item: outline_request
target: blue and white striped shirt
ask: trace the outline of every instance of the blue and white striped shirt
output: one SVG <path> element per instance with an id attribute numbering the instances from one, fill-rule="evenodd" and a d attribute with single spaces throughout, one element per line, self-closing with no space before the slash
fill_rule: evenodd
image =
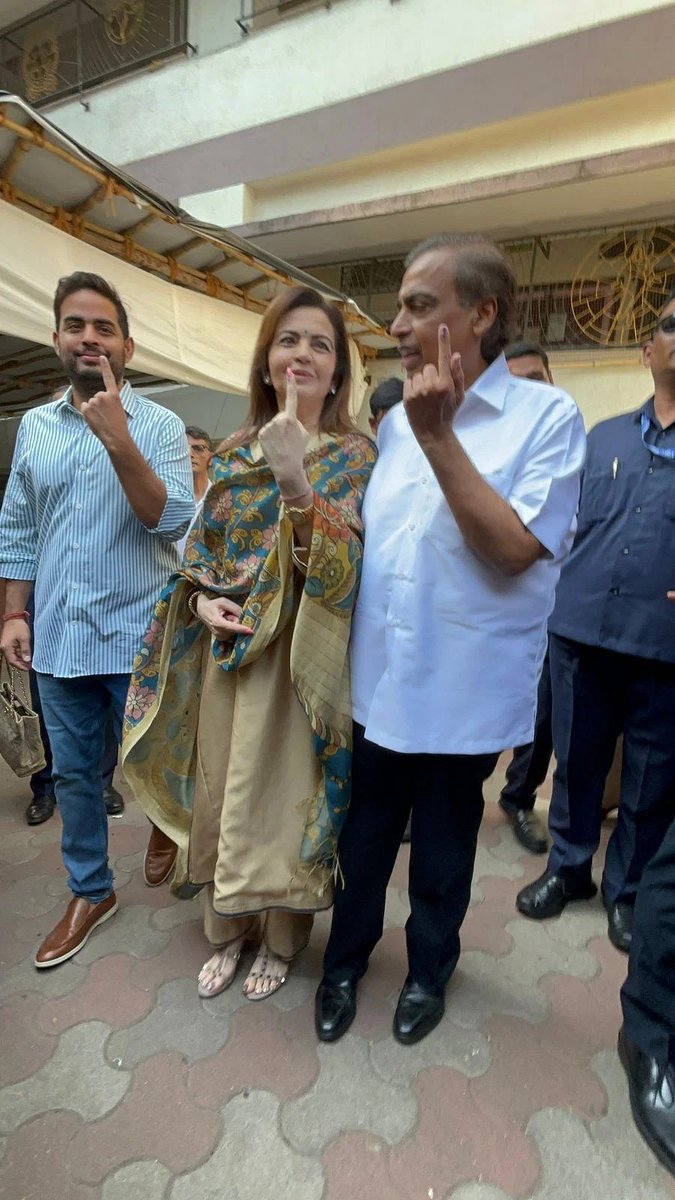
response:
<path id="1" fill-rule="evenodd" d="M 169 575 L 178 568 L 179 558 L 174 543 L 187 529 L 195 510 L 190 459 L 184 425 L 176 415 L 140 395 L 126 382 L 120 392 L 133 441 L 167 490 L 167 500 L 157 528 L 147 529 L 133 512 L 105 448 L 70 400 L 71 388 L 60 399 L 30 411 L 22 418 L 0 521 L 0 578 L 35 581 L 34 670 L 63 678 L 129 672 L 155 602 Z"/>

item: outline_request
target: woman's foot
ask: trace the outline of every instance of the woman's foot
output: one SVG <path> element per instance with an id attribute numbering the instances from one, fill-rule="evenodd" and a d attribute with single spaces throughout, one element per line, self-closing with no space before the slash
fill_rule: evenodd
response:
<path id="1" fill-rule="evenodd" d="M 286 981 L 289 966 L 289 962 L 272 953 L 263 941 L 259 952 L 244 983 L 242 991 L 245 997 L 250 1000 L 261 1000 L 274 994 Z"/>
<path id="2" fill-rule="evenodd" d="M 235 976 L 240 956 L 248 935 L 244 934 L 221 948 L 209 959 L 200 972 L 198 979 L 198 995 L 202 998 L 212 998 L 220 994 L 230 986 Z"/>

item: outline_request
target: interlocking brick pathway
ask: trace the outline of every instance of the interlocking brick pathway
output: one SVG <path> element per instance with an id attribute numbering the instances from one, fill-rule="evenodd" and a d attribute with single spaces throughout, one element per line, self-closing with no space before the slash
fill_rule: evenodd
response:
<path id="1" fill-rule="evenodd" d="M 402 1048 L 391 1038 L 391 1018 L 405 970 L 407 848 L 402 848 L 388 897 L 385 932 L 360 991 L 359 1014 L 348 1036 L 333 1046 L 318 1045 L 313 1032 L 312 1001 L 328 927 L 328 915 L 318 917 L 310 946 L 277 996 L 254 1006 L 242 997 L 239 982 L 212 1002 L 197 999 L 195 977 L 208 952 L 201 931 L 199 901 L 177 902 L 166 888 L 147 890 L 140 872 L 148 825 L 120 779 L 129 808 L 123 820 L 111 822 L 111 855 L 115 865 L 120 911 L 72 962 L 38 973 L 31 963 L 35 947 L 59 917 L 66 895 L 58 848 L 59 816 L 35 830 L 23 824 L 29 789 L 0 763 L 0 1021 L 0 1198 L 7 1200 L 358 1200 L 674 1200 L 675 1181 L 663 1172 L 634 1130 L 615 1046 L 620 1016 L 618 993 L 627 963 L 609 944 L 600 900 L 573 906 L 558 920 L 537 925 L 520 918 L 513 907 L 517 890 L 543 869 L 544 861 L 521 852 L 495 803 L 503 777 L 503 761 L 489 786 L 461 964 L 448 990 L 446 1018 L 430 1037 L 416 1047 Z"/>

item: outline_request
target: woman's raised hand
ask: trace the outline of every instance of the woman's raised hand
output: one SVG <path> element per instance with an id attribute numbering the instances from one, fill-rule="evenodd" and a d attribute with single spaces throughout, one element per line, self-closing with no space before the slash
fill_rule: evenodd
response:
<path id="1" fill-rule="evenodd" d="M 239 622 L 243 609 L 227 597 L 218 597 L 210 599 L 200 593 L 196 603 L 197 615 L 202 622 L 217 639 L 222 641 L 231 640 L 240 634 L 249 635 L 253 633 L 253 629 Z"/>
<path id="2" fill-rule="evenodd" d="M 304 455 L 310 435 L 297 417 L 298 400 L 296 380 L 290 367 L 286 373 L 286 394 L 284 410 L 275 415 L 259 432 L 259 439 L 266 460 L 284 496 L 295 497 L 305 494 L 310 487 L 304 470 Z"/>

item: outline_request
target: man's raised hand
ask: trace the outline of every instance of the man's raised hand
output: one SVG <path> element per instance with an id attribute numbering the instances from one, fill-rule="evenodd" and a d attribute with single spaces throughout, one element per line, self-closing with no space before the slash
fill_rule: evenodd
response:
<path id="1" fill-rule="evenodd" d="M 464 398 L 464 380 L 460 354 L 452 352 L 449 331 L 446 325 L 440 325 L 438 331 L 438 367 L 427 363 L 422 370 L 407 378 L 404 384 L 403 400 L 411 428 L 419 442 L 435 441 L 446 435 L 457 410 Z"/>
<path id="2" fill-rule="evenodd" d="M 100 355 L 99 360 L 104 389 L 98 391 L 91 399 L 82 403 L 81 412 L 94 434 L 106 445 L 128 438 L 127 418 L 121 400 L 118 387 L 109 360 L 105 355 Z"/>

